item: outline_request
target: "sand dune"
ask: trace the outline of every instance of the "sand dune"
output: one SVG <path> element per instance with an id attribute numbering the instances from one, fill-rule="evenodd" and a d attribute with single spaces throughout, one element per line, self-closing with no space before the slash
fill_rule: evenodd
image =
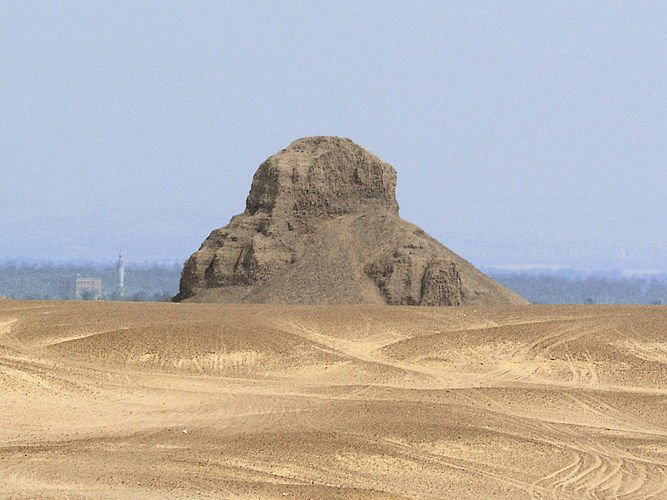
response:
<path id="1" fill-rule="evenodd" d="M 495 308 L 419 308 L 360 306 L 327 307 L 240 305 L 22 302 L 1 301 L 0 310 L 0 496 L 23 498 L 57 497 L 154 498 L 233 497 L 400 498 L 667 498 L 667 308 L 522 306 Z"/>

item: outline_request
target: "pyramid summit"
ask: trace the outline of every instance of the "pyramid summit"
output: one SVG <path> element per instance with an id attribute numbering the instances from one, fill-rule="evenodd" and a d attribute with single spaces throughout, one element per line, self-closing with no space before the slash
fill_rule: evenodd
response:
<path id="1" fill-rule="evenodd" d="M 261 164 L 254 176 L 244 212 L 233 217 L 227 226 L 214 230 L 185 264 L 176 300 L 200 302 L 241 302 L 303 304 L 375 304 L 408 305 L 523 304 L 525 300 L 492 280 L 414 225 L 401 219 L 395 194 L 397 177 L 393 167 L 347 138 L 318 136 L 299 139 Z"/>
<path id="2" fill-rule="evenodd" d="M 336 137 L 306 137 L 293 142 L 285 149 L 265 161 L 255 174 L 246 204 L 246 213 L 252 214 L 262 212 L 309 219 L 341 215 L 360 211 L 365 208 L 384 209 L 399 213 L 395 195 L 396 183 L 396 173 L 390 165 L 348 139 Z"/>

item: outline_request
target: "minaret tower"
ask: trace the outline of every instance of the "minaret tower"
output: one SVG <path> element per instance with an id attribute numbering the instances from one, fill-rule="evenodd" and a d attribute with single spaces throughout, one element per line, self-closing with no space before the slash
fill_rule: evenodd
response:
<path id="1" fill-rule="evenodd" d="M 124 274 L 124 258 L 121 252 L 119 255 L 117 266 L 118 280 L 118 285 L 117 289 L 118 295 L 121 300 L 125 297 Z"/>

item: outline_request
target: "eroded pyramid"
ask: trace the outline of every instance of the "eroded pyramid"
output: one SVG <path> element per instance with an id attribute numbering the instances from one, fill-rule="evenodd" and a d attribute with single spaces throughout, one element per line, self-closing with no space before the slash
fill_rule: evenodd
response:
<path id="1" fill-rule="evenodd" d="M 227 226 L 214 230 L 185 264 L 176 300 L 203 302 L 243 302 L 297 304 L 351 304 L 426 305 L 430 306 L 476 304 L 485 305 L 527 303 L 524 299 L 490 279 L 416 226 L 401 219 L 395 195 L 396 173 L 392 166 L 348 139 L 336 137 L 307 137 L 296 141 L 261 164 L 254 176 L 244 212 L 232 218 Z"/>

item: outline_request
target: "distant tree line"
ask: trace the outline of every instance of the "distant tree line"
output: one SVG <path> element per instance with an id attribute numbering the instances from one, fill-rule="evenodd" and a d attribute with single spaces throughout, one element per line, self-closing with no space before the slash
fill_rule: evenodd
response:
<path id="1" fill-rule="evenodd" d="M 643 276 L 624 276 L 619 273 L 609 273 L 605 275 L 592 275 L 588 273 L 576 273 L 569 271 L 560 273 L 487 271 L 487 274 L 505 286 L 515 291 L 533 303 L 538 304 L 629 304 L 660 305 L 667 304 L 667 275 Z"/>
<path id="2" fill-rule="evenodd" d="M 592 274 L 574 270 L 548 271 L 544 270 L 519 272 L 493 269 L 486 269 L 486 273 L 507 287 L 515 291 L 533 303 L 542 304 L 667 304 L 667 274 L 651 276 L 624 276 L 618 272 Z M 103 298 L 107 300 L 120 300 L 116 288 L 118 279 L 115 264 L 74 263 L 70 264 L 0 262 L 0 296 L 16 299 L 69 300 L 74 298 L 76 275 L 102 278 Z M 178 293 L 179 283 L 182 266 L 178 264 L 129 264 L 125 268 L 125 301 L 161 301 L 168 300 Z"/>
<path id="3" fill-rule="evenodd" d="M 24 263 L 6 262 L 0 264 L 0 296 L 13 299 L 66 300 L 74 299 L 75 292 L 75 282 L 77 275 L 101 278 L 103 298 L 109 300 L 120 300 L 117 289 L 118 278 L 115 264 L 82 264 Z M 162 301 L 170 299 L 178 292 L 179 282 L 182 266 L 177 264 L 130 264 L 125 265 L 125 295 L 123 300 L 134 301 Z"/>

